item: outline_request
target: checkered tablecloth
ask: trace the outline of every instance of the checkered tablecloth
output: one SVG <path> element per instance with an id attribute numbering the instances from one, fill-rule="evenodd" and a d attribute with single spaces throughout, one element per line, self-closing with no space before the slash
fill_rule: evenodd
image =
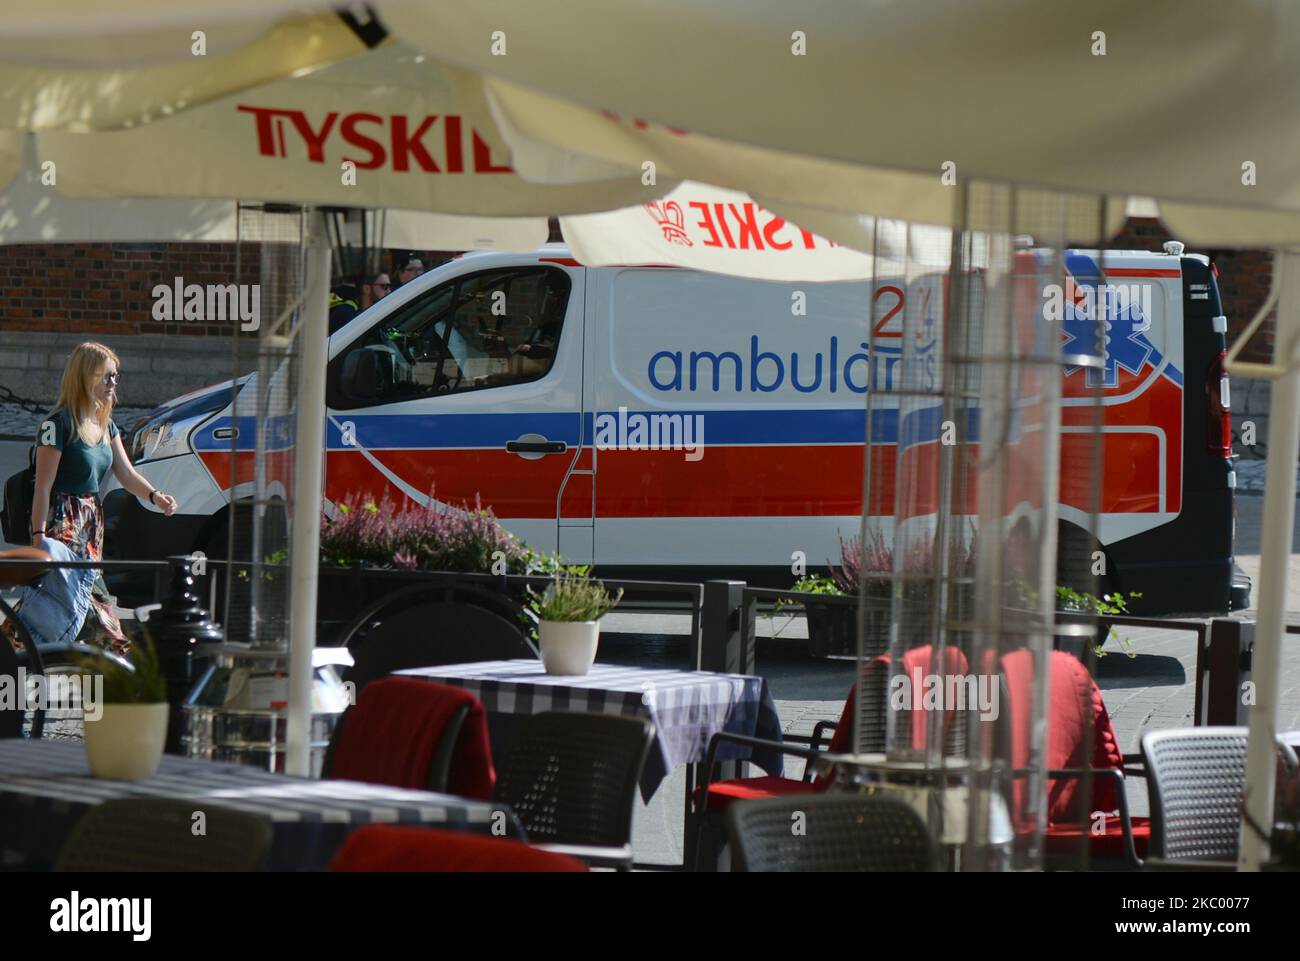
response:
<path id="1" fill-rule="evenodd" d="M 646 762 L 641 783 L 642 795 L 647 801 L 667 774 L 679 764 L 704 761 L 712 734 L 723 731 L 781 742 L 782 732 L 775 705 L 763 677 L 595 664 L 586 676 L 548 676 L 538 660 L 507 660 L 415 668 L 398 673 L 465 688 L 482 702 L 487 713 L 530 715 L 546 711 L 585 711 L 645 718 L 655 724 L 655 743 Z M 782 774 L 782 754 L 772 751 L 751 752 L 735 745 L 723 745 L 717 755 L 719 760 L 748 760 L 775 776 Z"/>
<path id="2" fill-rule="evenodd" d="M 181 799 L 263 815 L 272 821 L 272 846 L 268 866 L 273 870 L 323 870 L 349 831 L 368 823 L 423 824 L 461 830 L 487 832 L 504 826 L 506 835 L 521 835 L 514 813 L 500 805 L 430 793 L 340 780 L 316 780 L 279 775 L 251 766 L 167 756 L 154 776 L 140 781 L 101 780 L 90 776 L 83 743 L 0 738 L 0 863 L 52 864 L 76 820 L 91 807 L 106 800 L 129 797 Z"/>

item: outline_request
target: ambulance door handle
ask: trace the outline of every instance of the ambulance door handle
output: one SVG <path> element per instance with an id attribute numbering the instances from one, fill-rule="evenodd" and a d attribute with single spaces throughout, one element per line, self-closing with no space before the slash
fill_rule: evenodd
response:
<path id="1" fill-rule="evenodd" d="M 508 452 L 518 454 L 527 459 L 537 459 L 545 455 L 563 453 L 567 450 L 567 444 L 562 441 L 551 441 L 539 435 L 533 434 L 526 434 L 517 439 L 509 441 L 505 445 Z"/>

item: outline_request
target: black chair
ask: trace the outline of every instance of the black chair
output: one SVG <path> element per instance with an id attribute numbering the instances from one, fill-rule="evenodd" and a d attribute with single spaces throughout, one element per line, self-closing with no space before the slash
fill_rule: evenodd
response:
<path id="1" fill-rule="evenodd" d="M 574 856 L 591 864 L 629 870 L 632 863 L 631 836 L 633 811 L 643 766 L 654 737 L 654 725 L 643 719 L 579 712 L 543 712 L 526 720 L 498 768 L 494 798 L 509 805 L 515 811 L 532 845 Z"/>
<path id="2" fill-rule="evenodd" d="M 64 845 L 55 864 L 55 871 L 76 872 L 107 871 L 183 871 L 194 872 L 255 871 L 262 867 L 272 840 L 271 821 L 265 817 L 213 806 L 203 801 L 142 798 L 126 798 L 106 801 L 90 809 L 77 823 Z M 195 812 L 203 812 L 205 833 L 195 835 Z"/>
<path id="3" fill-rule="evenodd" d="M 1235 870 L 1238 856 L 1247 761 L 1248 728 L 1242 727 L 1197 727 L 1150 732 L 1142 738 L 1141 749 L 1148 775 L 1151 809 L 1151 830 L 1149 868 L 1185 868 L 1197 870 Z M 1278 747 L 1285 766 L 1295 771 L 1296 753 L 1281 739 Z"/>
<path id="4" fill-rule="evenodd" d="M 503 614 L 509 607 L 497 611 L 465 599 L 461 588 L 454 599 L 448 599 L 446 590 L 435 586 L 415 585 L 374 603 L 343 631 L 344 641 L 355 661 L 343 674 L 343 680 L 354 684 L 357 695 L 368 682 L 402 669 L 460 663 L 539 657 L 523 633 L 523 622 L 514 623 Z"/>
<path id="5" fill-rule="evenodd" d="M 730 806 L 726 816 L 733 870 L 747 872 L 921 872 L 938 870 L 937 848 L 925 822 L 911 806 L 898 800 L 847 793 L 830 793 L 817 795 L 741 801 Z"/>

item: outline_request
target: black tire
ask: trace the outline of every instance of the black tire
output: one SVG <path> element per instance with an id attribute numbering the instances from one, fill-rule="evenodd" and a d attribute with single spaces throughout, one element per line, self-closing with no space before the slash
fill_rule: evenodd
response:
<path id="1" fill-rule="evenodd" d="M 1058 529 L 1057 572 L 1056 584 L 1100 598 L 1115 591 L 1117 587 L 1109 559 L 1100 543 L 1084 529 L 1067 522 L 1062 522 Z M 1098 628 L 1094 643 L 1098 646 L 1104 645 L 1110 629 L 1103 626 Z M 1097 552 L 1101 553 L 1103 574 L 1093 574 Z"/>

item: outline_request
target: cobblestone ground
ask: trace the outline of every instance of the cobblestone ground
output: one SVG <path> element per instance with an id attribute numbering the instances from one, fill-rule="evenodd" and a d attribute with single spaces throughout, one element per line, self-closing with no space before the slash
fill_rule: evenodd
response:
<path id="1" fill-rule="evenodd" d="M 34 412 L 18 404 L 10 402 L 0 402 L 0 439 L 19 440 L 30 440 L 35 437 L 38 425 L 46 410 Z M 148 413 L 151 408 L 141 407 L 119 407 L 114 410 L 114 420 L 120 430 L 125 430 L 140 416 Z"/>
<path id="2" fill-rule="evenodd" d="M 1243 457 L 1236 462 L 1237 490 L 1245 492 L 1264 492 L 1266 461 L 1261 459 L 1247 459 Z"/>

